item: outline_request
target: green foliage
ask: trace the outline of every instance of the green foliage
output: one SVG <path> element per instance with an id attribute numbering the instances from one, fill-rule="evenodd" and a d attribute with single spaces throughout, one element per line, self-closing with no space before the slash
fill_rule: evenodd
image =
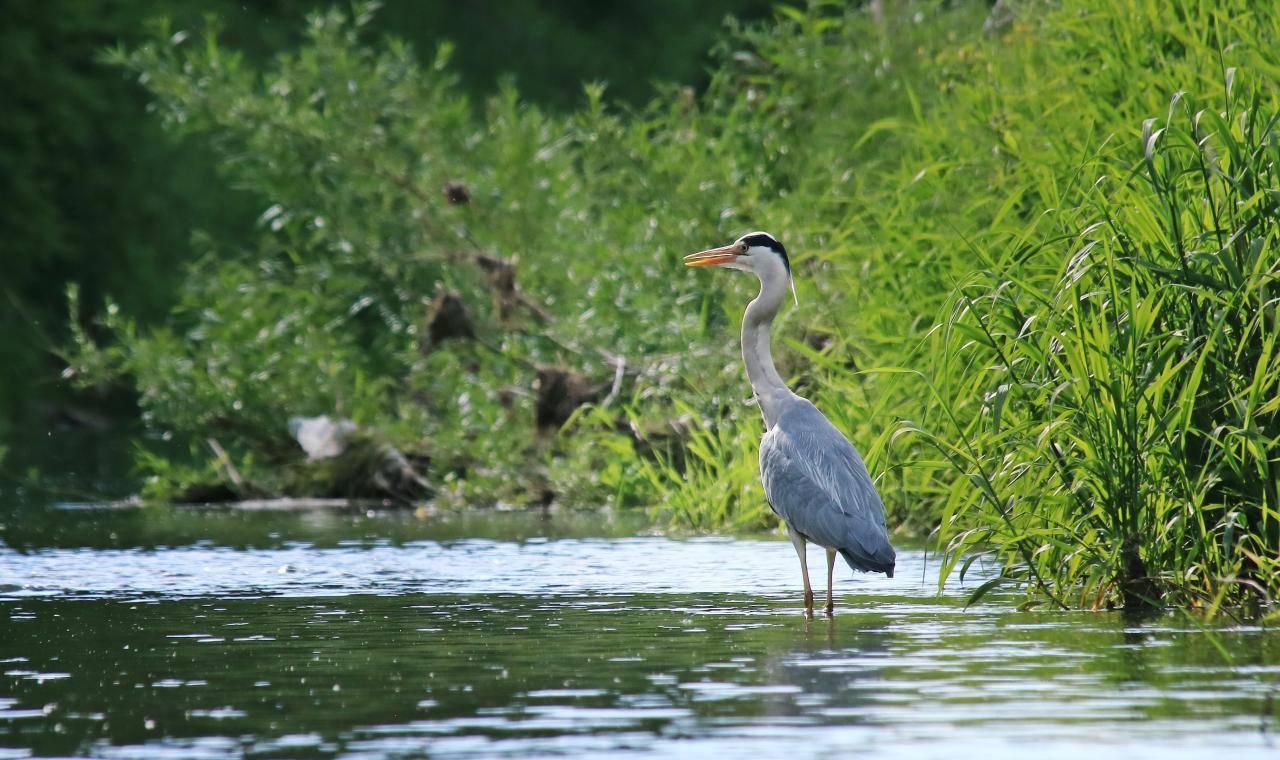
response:
<path id="1" fill-rule="evenodd" d="M 488 95 L 502 79 L 511 78 L 525 100 L 560 110 L 578 109 L 585 100 L 580 86 L 583 81 L 607 82 L 611 98 L 641 105 L 653 97 L 653 82 L 678 82 L 699 86 L 706 80 L 707 52 L 729 14 L 741 19 L 767 17 L 773 4 L 770 0 L 650 0 L 610 3 L 584 1 L 547 3 L 543 0 L 472 0 L 466 3 L 402 0 L 384 3 L 371 23 L 375 31 L 396 34 L 420 50 L 430 50 L 446 39 L 456 46 L 456 68 L 464 91 Z M 280 18 L 282 23 L 292 23 L 299 14 Z"/>
<path id="2" fill-rule="evenodd" d="M 1076 233 L 1026 250 L 1000 270 L 982 273 L 960 290 L 936 357 L 958 368 L 956 385 L 982 405 L 962 431 L 966 447 L 950 452 L 977 481 L 982 499 L 955 499 L 942 519 L 953 561 L 978 545 L 995 544 L 1013 566 L 1010 576 L 1035 580 L 1045 594 L 1058 599 L 1078 594 L 1080 604 L 1096 606 L 1120 600 L 1127 606 L 1153 604 L 1167 594 L 1184 603 L 1212 600 L 1223 580 L 1239 578 L 1273 587 L 1279 538 L 1273 450 L 1280 436 L 1276 343 L 1280 335 L 1272 294 L 1277 276 L 1276 103 L 1256 88 L 1226 95 L 1222 114 L 1179 93 L 1158 128 L 1155 118 L 1144 123 L 1141 144 L 1099 157 L 1089 169 L 1110 178 L 1090 186 L 1091 201 L 1075 210 L 1077 224 L 1097 219 Z"/>
<path id="3" fill-rule="evenodd" d="M 185 247 L 194 223 L 231 231 L 240 218 L 253 218 L 241 195 L 216 183 L 208 150 L 199 145 L 178 146 L 164 138 L 157 123 L 145 115 L 145 93 L 110 68 L 95 64 L 99 50 L 122 39 L 140 40 L 147 1 L 61 7 L 34 0 L 14 0 L 0 9 L 0 48 L 5 51 L 0 78 L 0 197 L 0 344 L 0 422 L 31 412 L 34 400 L 56 396 L 57 367 L 49 350 L 65 339 L 61 294 L 69 280 L 82 284 L 87 305 L 96 312 L 108 292 L 132 315 L 144 319 L 159 317 L 168 309 L 181 269 L 171 263 Z"/>
<path id="4" fill-rule="evenodd" d="M 638 358 L 686 353 L 686 368 L 724 361 L 704 350 L 684 352 L 700 320 L 698 282 L 685 278 L 673 295 L 694 307 L 672 317 L 669 281 L 692 230 L 699 239 L 717 239 L 699 183 L 687 177 L 680 188 L 628 178 L 673 175 L 696 147 L 686 135 L 666 146 L 654 145 L 650 125 L 694 119 L 689 102 L 675 101 L 646 122 L 628 123 L 604 110 L 598 89 L 589 90 L 589 107 L 573 117 L 552 117 L 521 103 L 509 89 L 488 102 L 478 119 L 447 71 L 448 47 L 425 69 L 403 44 L 364 45 L 359 36 L 369 17 L 364 10 L 351 20 L 336 11 L 312 16 L 302 50 L 282 56 L 265 76 L 217 43 L 215 29 L 199 40 L 163 28 L 160 42 L 112 58 L 135 73 L 156 96 L 155 109 L 170 129 L 213 141 L 233 182 L 273 201 L 260 219 L 261 237 L 250 250 L 223 250 L 213 241 L 191 269 L 169 326 L 145 332 L 114 316 L 115 348 L 100 349 L 82 340 L 70 374 L 91 383 L 124 373 L 136 384 L 147 424 L 161 437 L 188 443 L 192 455 L 205 458 L 204 436 L 220 435 L 236 459 L 257 451 L 258 470 L 244 476 L 275 491 L 274 465 L 297 453 L 284 432 L 290 415 L 335 414 L 380 427 L 400 446 L 418 448 L 426 436 L 442 476 L 488 483 L 491 499 L 535 456 L 530 399 L 507 388 L 531 385 L 530 366 L 576 364 L 593 371 L 612 370 L 614 355 L 631 356 L 630 367 L 647 369 Z M 427 345 L 423 299 L 449 290 L 462 293 L 481 340 Z M 492 284 L 478 256 L 494 254 L 519 263 L 518 289 L 491 302 Z M 464 181 L 471 202 L 451 204 L 442 190 L 451 181 Z M 651 389 L 661 393 L 664 380 L 655 374 Z"/>
<path id="5" fill-rule="evenodd" d="M 1275 447 L 1279 433 L 1274 345 L 1280 335 L 1271 295 L 1277 274 L 1277 154 L 1274 129 L 1280 94 L 1273 86 L 1280 13 L 1246 13 L 1244 7 L 1150 4 L 1130 16 L 1101 3 L 1085 3 L 1044 18 L 1034 46 L 1015 59 L 1022 69 L 1001 68 L 1006 95 L 998 96 L 1004 142 L 1019 152 L 1004 193 L 1006 205 L 1036 199 L 1026 213 L 997 216 L 986 230 L 967 236 L 981 265 L 956 288 L 946 319 L 934 336 L 927 364 L 941 401 L 926 413 L 931 441 L 960 474 L 942 500 L 940 539 L 947 549 L 944 576 L 972 552 L 992 548 L 1005 562 L 1004 580 L 1026 583 L 1032 600 L 1086 606 L 1219 603 L 1280 589 L 1274 558 L 1278 548 Z M 1055 111 L 1052 141 L 1043 140 L 1044 112 Z M 1046 94 L 1026 98 L 1023 81 Z"/>
<path id="6" fill-rule="evenodd" d="M 978 551 L 993 551 L 1007 567 L 999 582 L 1026 583 L 1031 599 L 1088 605 L 1237 601 L 1249 587 L 1277 590 L 1275 323 L 1276 107 L 1280 12 L 1244 3 L 1072 1 L 1058 6 L 1015 4 L 1013 20 L 988 19 L 988 4 L 918 3 L 784 7 L 769 28 L 734 28 L 704 96 L 673 88 L 641 110 L 611 110 L 600 87 L 587 87 L 582 110 L 559 116 L 522 103 L 510 87 L 477 107 L 458 93 L 444 47 L 426 68 L 398 41 L 369 41 L 367 13 L 313 15 L 302 46 L 262 71 L 205 36 L 172 35 L 114 57 L 146 85 L 168 127 L 212 143 L 233 182 L 268 200 L 254 246 L 209 240 L 165 329 L 137 330 L 115 314 L 114 346 L 80 346 L 85 378 L 125 372 L 137 385 L 151 429 L 198 452 L 211 429 L 259 483 L 296 453 L 282 431 L 291 414 L 348 415 L 406 450 L 424 450 L 446 495 L 472 501 L 537 501 L 546 484 L 577 503 L 657 506 L 654 515 L 686 526 L 755 529 L 770 522 L 755 477 L 759 415 L 749 406 L 736 346 L 737 321 L 755 283 L 738 275 L 680 270 L 679 255 L 760 227 L 780 234 L 792 252 L 802 306 L 782 314 L 774 336 L 779 369 L 864 451 L 894 524 L 939 532 L 947 575 Z M 532 430 L 537 367 L 573 366 L 598 404 L 578 413 L 554 441 Z M 422 299 L 460 293 L 477 338 L 428 342 Z M 498 290 L 480 254 L 517 262 L 516 290 Z M 450 204 L 443 187 L 463 183 L 471 201 Z"/>
<path id="7" fill-rule="evenodd" d="M 695 529 L 726 529 L 736 531 L 756 531 L 772 527 L 775 523 L 758 482 L 757 442 L 764 431 L 758 415 L 751 413 L 736 420 L 731 417 L 690 425 L 677 461 L 672 455 L 658 454 L 655 458 L 641 460 L 641 473 L 657 493 L 668 495 L 650 509 L 651 515 L 660 520 Z M 690 419 L 696 412 L 691 408 L 677 405 Z"/>
<path id="8" fill-rule="evenodd" d="M 206 14 L 222 20 L 222 42 L 239 50 L 256 66 L 300 42 L 301 18 L 307 11 L 330 4 L 321 0 L 278 0 L 257 3 L 217 0 L 185 4 L 162 0 L 130 0 L 65 7 L 39 0 L 11 0 L 0 7 L 0 48 L 6 52 L 0 76 L 0 193 L 7 201 L 0 206 L 0 356 L 0 427 L 17 417 L 22 428 L 37 423 L 33 402 L 67 402 L 70 389 L 56 382 L 59 368 L 49 349 L 65 340 L 68 329 L 60 297 L 68 281 L 80 284 L 88 313 L 97 311 L 108 294 L 142 326 L 160 321 L 172 306 L 187 263 L 203 249 L 189 243 L 193 229 L 207 230 L 223 247 L 238 248 L 253 238 L 250 220 L 266 206 L 261 197 L 216 179 L 217 156 L 206 140 L 167 141 L 146 108 L 146 90 L 98 60 L 102 49 L 116 45 L 137 46 L 155 36 L 147 21 L 163 14 L 173 18 L 174 28 L 196 27 Z M 612 97 L 638 103 L 653 96 L 652 78 L 702 82 L 706 50 L 727 13 L 750 17 L 768 14 L 769 3 L 762 0 L 712 0 L 700 3 L 665 0 L 617 4 L 484 0 L 460 4 L 446 1 L 391 0 L 370 23 L 373 28 L 401 35 L 429 54 L 444 39 L 460 45 L 457 69 L 465 91 L 491 93 L 513 71 L 525 98 L 566 110 L 586 100 L 579 85 L 583 78 L 609 82 Z M 128 396 L 80 395 L 74 402 L 129 408 Z"/>

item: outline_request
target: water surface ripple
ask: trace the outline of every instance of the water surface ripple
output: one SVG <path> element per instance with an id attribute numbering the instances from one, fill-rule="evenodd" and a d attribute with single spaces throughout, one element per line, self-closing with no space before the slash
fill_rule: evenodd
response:
<path id="1" fill-rule="evenodd" d="M 301 542 L 273 549 L 240 549 L 216 546 L 187 546 L 163 549 L 114 549 L 48 548 L 21 553 L 0 547 L 0 598 L 47 597 L 86 597 L 315 596 L 358 594 L 451 593 L 461 594 L 656 593 L 689 594 L 735 592 L 796 595 L 800 570 L 791 544 L 782 541 L 711 538 L 681 540 L 653 537 L 630 538 L 503 541 L 488 539 L 468 539 L 443 542 L 420 540 L 391 545 L 381 541 L 350 541 L 336 547 L 320 548 Z M 906 585 L 912 592 L 932 592 L 921 552 L 913 552 L 901 557 L 896 580 L 866 574 L 855 578 L 842 566 L 840 590 L 856 590 L 860 596 L 901 593 Z"/>
<path id="2" fill-rule="evenodd" d="M 1174 615 L 1134 623 L 1113 614 L 1016 612 L 1006 597 L 965 609 L 959 585 L 937 593 L 932 565 L 920 550 L 904 550 L 896 579 L 839 573 L 837 617 L 806 622 L 799 614 L 798 571 L 791 546 L 783 541 L 601 536 L 525 523 L 509 537 L 457 538 L 457 531 L 359 518 L 307 532 L 285 517 L 256 517 L 253 530 L 224 531 L 216 519 L 162 540 L 137 540 L 108 525 L 67 538 L 9 536 L 0 550 L 0 757 L 79 755 L 117 758 L 614 756 L 955 758 L 1206 757 L 1278 757 L 1274 692 L 1280 673 L 1276 636 L 1258 626 L 1206 629 Z"/>

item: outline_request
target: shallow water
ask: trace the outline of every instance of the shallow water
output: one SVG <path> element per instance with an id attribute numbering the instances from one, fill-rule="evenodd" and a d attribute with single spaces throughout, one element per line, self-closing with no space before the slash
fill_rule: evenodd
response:
<path id="1" fill-rule="evenodd" d="M 937 594 L 934 568 L 919 550 L 903 550 L 896 579 L 839 572 L 837 617 L 806 622 L 799 612 L 798 568 L 790 545 L 782 541 L 635 537 L 631 526 L 583 516 L 545 520 L 530 515 L 429 518 L 401 514 L 245 513 L 133 510 L 74 510 L 12 515 L 0 528 L 0 757 L 82 754 L 106 757 L 433 757 L 577 755 L 749 757 L 858 755 L 873 757 L 1201 757 L 1220 751 L 1239 757 L 1280 757 L 1273 693 L 1280 678 L 1280 640 L 1258 626 L 1203 630 L 1180 616 L 1128 623 L 1116 614 L 1019 613 L 1005 597 L 965 609 L 960 585 Z"/>

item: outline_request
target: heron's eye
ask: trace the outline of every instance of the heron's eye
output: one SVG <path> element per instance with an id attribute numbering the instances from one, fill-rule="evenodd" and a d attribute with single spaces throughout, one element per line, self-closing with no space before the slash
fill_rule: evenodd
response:
<path id="1" fill-rule="evenodd" d="M 738 248 L 742 253 L 746 253 L 748 246 L 744 243 L 739 243 Z"/>

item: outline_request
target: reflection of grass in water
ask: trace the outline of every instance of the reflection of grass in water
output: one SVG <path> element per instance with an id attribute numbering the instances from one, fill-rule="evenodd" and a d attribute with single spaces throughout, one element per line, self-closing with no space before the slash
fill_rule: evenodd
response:
<path id="1" fill-rule="evenodd" d="M 398 545 L 410 541 L 453 541 L 470 538 L 510 541 L 551 540 L 566 538 L 615 538 L 631 536 L 648 523 L 641 514 L 630 513 L 603 515 L 598 510 L 559 510 L 550 515 L 534 511 L 502 512 L 491 510 L 372 510 L 366 507 L 283 510 L 243 510 L 228 506 L 155 508 L 134 507 L 29 510 L 19 519 L 5 521 L 3 537 L 7 545 L 29 549 L 60 548 L 119 548 L 195 545 L 201 542 L 236 549 L 285 547 L 300 542 L 319 548 L 332 548 L 354 539 Z"/>
<path id="2" fill-rule="evenodd" d="M 411 595 L 298 599 L 230 599 L 124 604 L 112 600 L 0 602 L 0 614 L 25 613 L 0 644 L 0 659 L 23 655 L 25 672 L 71 674 L 60 681 L 12 678 L 9 694 L 21 708 L 57 705 L 51 714 L 32 717 L 12 740 L 47 754 L 75 754 L 84 743 L 104 739 L 120 744 L 170 737 L 243 736 L 253 740 L 314 732 L 341 746 L 387 733 L 414 742 L 445 736 L 570 735 L 587 727 L 607 735 L 648 728 L 655 738 L 673 730 L 685 737 L 730 737 L 764 727 L 813 740 L 823 724 L 857 727 L 869 737 L 893 743 L 921 728 L 972 743 L 976 725 L 987 741 L 1080 735 L 1099 748 L 1138 738 L 1210 745 L 1242 736 L 1229 728 L 1266 705 L 1262 692 L 1241 687 L 1240 675 L 1223 666 L 1201 634 L 1161 620 L 1133 626 L 1114 615 L 996 613 L 990 606 L 964 612 L 955 599 L 895 600 L 892 611 L 858 610 L 830 620 L 802 621 L 791 603 L 738 594 L 595 597 Z M 1226 644 L 1259 664 L 1276 662 L 1276 641 L 1254 629 L 1222 630 Z M 513 723 L 560 706 L 557 715 L 580 719 L 525 732 Z M 244 713 L 216 721 L 191 712 L 227 706 Z"/>
<path id="3" fill-rule="evenodd" d="M 65 427 L 56 420 L 46 424 L 12 430 L 5 443 L 0 444 L 0 511 L 9 508 L 39 507 L 56 502 L 92 503 L 121 499 L 136 491 L 141 479 L 136 471 L 135 444 L 140 433 L 137 425 L 127 425 L 105 429 L 84 429 L 71 425 Z"/>
<path id="4" fill-rule="evenodd" d="M 602 598 L 409 596 L 301 600 L 220 600 L 215 603 L 168 602 L 136 608 L 112 602 L 38 603 L 27 606 L 36 616 L 24 630 L 0 645 L 3 656 L 25 652 L 29 670 L 44 670 L 49 653 L 65 650 L 56 667 L 73 675 L 66 684 L 44 683 L 39 695 L 57 694 L 59 703 L 86 714 L 107 708 L 106 726 L 83 720 L 68 721 L 62 734 L 49 726 L 25 739 L 66 754 L 87 737 L 105 734 L 117 742 L 136 741 L 132 728 L 146 717 L 156 721 L 158 735 L 199 735 L 213 728 L 266 737 L 315 731 L 340 742 L 350 731 L 419 720 L 443 721 L 509 712 L 513 719 L 553 704 L 618 710 L 625 726 L 634 720 L 654 729 L 685 716 L 700 720 L 761 714 L 779 696 L 750 690 L 780 677 L 770 662 L 792 650 L 825 647 L 826 634 L 806 632 L 789 612 L 780 618 L 770 604 L 735 596 L 694 599 L 679 596 Z M 742 693 L 734 699 L 707 700 L 679 684 L 705 680 L 741 685 Z M 94 619 L 99 655 L 78 649 L 76 633 L 53 620 Z M 219 721 L 193 720 L 189 710 L 211 708 L 211 693 L 248 715 Z M 845 625 L 844 646 L 873 641 L 883 633 Z M 23 702 L 36 695 L 34 683 L 18 680 L 12 694 Z M 582 696 L 533 696 L 546 690 L 587 692 Z M 444 723 L 445 734 L 470 732 Z M 78 689 L 74 682 L 98 684 L 97 689 Z M 185 634 L 208 634 L 202 638 L 176 638 Z M 676 710 L 645 712 L 659 705 Z"/>

